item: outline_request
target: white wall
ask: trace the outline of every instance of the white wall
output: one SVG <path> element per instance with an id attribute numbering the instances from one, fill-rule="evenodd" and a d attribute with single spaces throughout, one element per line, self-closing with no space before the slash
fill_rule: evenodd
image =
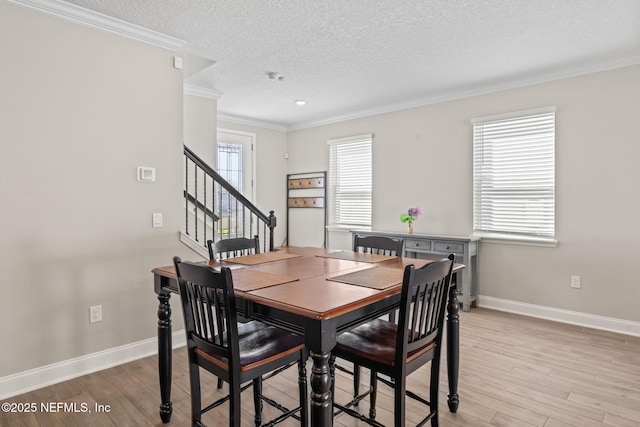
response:
<path id="1" fill-rule="evenodd" d="M 79 25 L 0 1 L 0 57 L 4 58 L 0 73 L 0 107 L 2 151 L 0 158 L 0 192 L 2 199 L 0 254 L 1 287 L 0 322 L 3 326 L 0 377 L 157 336 L 157 300 L 153 291 L 152 267 L 170 264 L 172 255 L 190 256 L 190 252 L 176 238 L 182 219 L 181 199 L 182 181 L 182 73 L 172 67 L 173 52 Z M 155 166 L 158 180 L 153 184 L 136 181 L 137 166 Z M 89 325 L 88 306 L 102 304 L 104 322 Z M 164 228 L 151 228 L 152 212 L 164 212 Z M 177 330 L 182 326 L 178 309 L 173 313 Z"/>
<path id="2" fill-rule="evenodd" d="M 213 99 L 190 95 L 184 95 L 184 144 L 192 150 L 203 160 L 213 167 L 216 165 L 215 161 L 217 125 L 217 101 Z"/>
<path id="3" fill-rule="evenodd" d="M 637 142 L 640 134 L 640 66 L 634 66 L 541 84 L 291 132 L 288 135 L 289 173 L 328 169 L 327 139 L 373 132 L 373 229 L 404 232 L 406 226 L 398 220 L 402 211 L 416 204 L 423 206 L 424 214 L 415 224 L 415 232 L 468 235 L 472 232 L 472 118 L 553 105 L 557 106 L 556 131 L 556 233 L 559 244 L 554 248 L 481 243 L 478 274 L 480 295 L 638 322 L 640 318 L 637 302 L 640 292 L 640 281 L 632 268 L 640 258 L 640 229 L 636 226 L 640 206 L 637 185 L 640 180 L 640 146 Z M 570 275 L 582 275 L 582 290 L 570 289 Z"/>

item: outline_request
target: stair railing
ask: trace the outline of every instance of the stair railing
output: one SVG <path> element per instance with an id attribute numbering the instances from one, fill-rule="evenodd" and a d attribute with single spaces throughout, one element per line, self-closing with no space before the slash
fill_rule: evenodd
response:
<path id="1" fill-rule="evenodd" d="M 219 240 L 229 238 L 259 236 L 263 252 L 274 250 L 274 230 L 277 221 L 273 210 L 266 215 L 188 147 L 184 146 L 185 178 L 183 195 L 185 207 L 185 234 L 206 249 L 208 240 Z"/>

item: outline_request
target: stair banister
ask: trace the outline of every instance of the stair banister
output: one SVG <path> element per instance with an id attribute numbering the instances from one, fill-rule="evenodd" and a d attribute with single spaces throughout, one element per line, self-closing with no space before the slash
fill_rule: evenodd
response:
<path id="1" fill-rule="evenodd" d="M 262 221 L 265 228 L 269 228 L 268 245 L 269 250 L 274 250 L 274 229 L 277 223 L 276 217 L 274 211 L 270 211 L 268 215 L 264 213 L 226 180 L 222 176 L 190 149 L 184 145 L 185 167 L 185 187 L 184 192 L 186 214 L 185 229 L 186 234 L 190 236 L 189 227 L 189 205 L 195 210 L 195 240 L 199 243 L 206 245 L 206 236 L 201 243 L 198 238 L 198 213 L 202 214 L 204 226 L 204 235 L 206 231 L 207 218 L 211 219 L 214 223 L 220 219 L 213 207 L 208 207 L 206 201 L 206 176 L 210 177 L 213 181 L 214 185 L 218 185 L 229 193 L 227 202 L 231 205 L 232 199 L 236 206 L 236 221 L 238 218 L 237 206 L 241 206 L 243 210 L 241 215 L 244 220 L 244 209 L 249 210 L 249 218 L 250 236 L 254 234 L 252 229 L 253 225 L 253 215 L 257 220 L 257 228 Z M 203 201 L 198 198 L 198 170 L 201 170 L 205 176 L 203 181 L 204 187 L 205 200 Z M 188 162 L 191 161 L 196 167 L 194 175 L 194 195 L 189 190 L 189 181 Z M 212 199 L 213 204 L 215 200 L 215 195 Z M 212 190 L 213 195 L 216 190 Z"/>

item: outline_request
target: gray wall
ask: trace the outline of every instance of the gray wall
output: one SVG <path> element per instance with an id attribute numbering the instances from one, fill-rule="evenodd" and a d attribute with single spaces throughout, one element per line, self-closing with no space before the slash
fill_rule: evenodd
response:
<path id="1" fill-rule="evenodd" d="M 638 322 L 640 318 L 637 302 L 640 292 L 640 280 L 632 268 L 640 259 L 640 229 L 637 225 L 640 200 L 638 196 L 640 145 L 640 66 L 633 66 L 525 87 L 295 131 L 288 134 L 289 174 L 328 169 L 327 139 L 373 132 L 373 229 L 389 231 L 405 231 L 407 226 L 398 220 L 402 211 L 415 204 L 423 206 L 424 214 L 415 224 L 415 233 L 456 234 L 467 235 L 472 232 L 472 118 L 556 105 L 556 233 L 559 244 L 554 248 L 486 243 L 480 244 L 479 279 L 479 295 Z M 350 241 L 343 233 L 332 232 L 329 243 L 336 248 L 349 248 Z M 570 289 L 570 275 L 582 275 L 582 290 Z"/>
<path id="2" fill-rule="evenodd" d="M 0 73 L 0 130 L 2 149 L 0 160 L 0 193 L 2 197 L 2 218 L 0 222 L 0 270 L 2 274 L 2 297 L 0 301 L 0 322 L 3 326 L 0 377 L 149 338 L 155 337 L 157 301 L 153 294 L 151 268 L 169 264 L 173 255 L 193 256 L 176 238 L 181 222 L 183 89 L 181 71 L 172 67 L 173 52 L 72 23 L 0 1 L 0 56 L 4 58 Z M 155 166 L 158 180 L 153 184 L 136 181 L 137 166 Z M 102 304 L 104 322 L 89 325 L 88 306 Z M 152 212 L 164 213 L 164 228 L 151 228 Z M 178 330 L 181 326 L 179 309 L 174 314 Z"/>

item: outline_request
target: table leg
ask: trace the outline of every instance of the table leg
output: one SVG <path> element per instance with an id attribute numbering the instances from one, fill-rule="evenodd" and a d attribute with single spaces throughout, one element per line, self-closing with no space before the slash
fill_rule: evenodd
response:
<path id="1" fill-rule="evenodd" d="M 170 293 L 161 291 L 158 295 L 159 304 L 158 309 L 158 364 L 161 400 L 160 411 L 160 416 L 163 423 L 169 423 L 172 413 L 172 403 L 170 399 L 171 391 L 172 361 L 172 341 L 171 322 Z"/>
<path id="2" fill-rule="evenodd" d="M 315 352 L 311 351 L 310 355 L 313 361 L 313 365 L 310 380 L 312 390 L 310 406 L 311 422 L 311 427 L 329 427 L 333 425 L 332 397 L 330 392 L 331 388 L 331 379 L 329 365 L 330 352 Z"/>
<path id="3" fill-rule="evenodd" d="M 454 272 L 454 280 L 456 280 L 456 284 L 450 287 L 449 294 L 449 300 L 447 308 L 447 365 L 449 392 L 447 401 L 450 411 L 454 413 L 457 411 L 459 404 L 458 385 L 459 365 L 459 304 L 457 296 L 457 281 Z"/>

